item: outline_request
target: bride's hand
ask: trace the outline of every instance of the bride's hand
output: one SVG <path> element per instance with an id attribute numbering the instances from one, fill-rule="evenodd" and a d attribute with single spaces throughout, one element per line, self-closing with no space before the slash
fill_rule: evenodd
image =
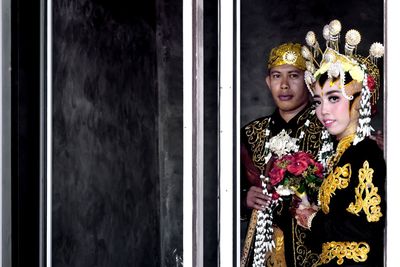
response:
<path id="1" fill-rule="evenodd" d="M 296 209 L 295 214 L 295 219 L 297 220 L 297 224 L 301 226 L 306 229 L 310 230 L 311 228 L 312 220 L 315 216 L 319 208 L 314 204 L 310 205 L 309 203 L 306 204 L 300 203 L 299 207 Z"/>

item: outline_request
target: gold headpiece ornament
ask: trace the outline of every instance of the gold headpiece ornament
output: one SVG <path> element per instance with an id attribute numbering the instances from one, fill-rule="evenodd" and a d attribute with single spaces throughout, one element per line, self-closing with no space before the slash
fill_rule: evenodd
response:
<path id="1" fill-rule="evenodd" d="M 268 69 L 279 66 L 287 64 L 292 65 L 302 70 L 306 70 L 306 62 L 301 53 L 301 44 L 293 43 L 284 43 L 279 46 L 272 49 L 269 56 L 268 65 L 267 64 Z"/>
<path id="2" fill-rule="evenodd" d="M 313 31 L 308 32 L 305 39 L 308 46 L 303 46 L 301 51 L 302 55 L 306 60 L 306 65 L 307 69 L 304 75 L 306 85 L 312 95 L 315 82 L 319 79 L 321 75 L 327 73 L 328 78 L 335 79 L 339 79 L 339 88 L 346 99 L 353 100 L 355 93 L 361 92 L 359 104 L 357 108 L 359 113 L 359 124 L 357 128 L 357 134 L 353 144 L 355 144 L 364 139 L 365 136 L 369 136 L 372 129 L 370 125 L 371 105 L 375 106 L 379 96 L 380 79 L 378 67 L 376 65 L 377 59 L 382 57 L 384 53 L 384 48 L 382 44 L 376 42 L 372 44 L 367 58 L 356 54 L 357 46 L 361 41 L 361 34 L 356 30 L 352 29 L 347 32 L 345 36 L 346 41 L 343 55 L 339 50 L 339 43 L 341 27 L 341 23 L 337 20 L 333 20 L 323 28 L 323 36 L 326 42 L 326 49 L 323 53 Z M 346 71 L 354 81 L 358 82 L 359 86 L 346 86 L 345 75 Z M 321 61 L 317 62 L 318 55 L 322 55 Z"/>

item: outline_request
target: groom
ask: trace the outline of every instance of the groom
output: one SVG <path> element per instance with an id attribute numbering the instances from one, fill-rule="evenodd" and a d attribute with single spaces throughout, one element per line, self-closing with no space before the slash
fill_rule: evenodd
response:
<path id="1" fill-rule="evenodd" d="M 301 45 L 293 43 L 284 43 L 272 49 L 269 56 L 266 82 L 277 108 L 271 115 L 254 120 L 241 129 L 241 166 L 242 173 L 241 178 L 243 210 L 242 216 L 250 219 L 242 253 L 241 266 L 252 266 L 257 218 L 256 210 L 263 210 L 268 204 L 268 197 L 262 193 L 260 174 L 267 176 L 268 168 L 265 159 L 265 144 L 284 129 L 290 136 L 298 139 L 299 150 L 306 151 L 316 156 L 322 144 L 321 133 L 323 128 L 316 117 L 309 99 L 309 93 L 304 81 L 305 61 L 301 54 Z M 274 236 L 276 247 L 272 252 L 267 254 L 266 261 L 267 266 L 310 266 L 318 260 L 318 254 L 312 252 L 312 245 L 309 241 L 311 232 L 297 225 L 295 219 L 291 216 L 288 201 L 284 201 L 281 206 L 276 209 Z"/>

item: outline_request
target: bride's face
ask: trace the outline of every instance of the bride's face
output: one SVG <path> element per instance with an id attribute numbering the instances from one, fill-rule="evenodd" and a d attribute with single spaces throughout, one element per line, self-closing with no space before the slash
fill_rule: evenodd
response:
<path id="1" fill-rule="evenodd" d="M 328 79 L 324 84 L 322 88 L 317 81 L 314 91 L 314 101 L 316 108 L 316 113 L 318 118 L 323 124 L 326 128 L 330 134 L 335 135 L 338 140 L 353 133 L 356 132 L 357 120 L 351 119 L 350 112 L 350 101 L 343 96 L 341 91 L 339 88 L 339 81 L 334 82 L 336 83 L 331 84 L 331 79 Z"/>

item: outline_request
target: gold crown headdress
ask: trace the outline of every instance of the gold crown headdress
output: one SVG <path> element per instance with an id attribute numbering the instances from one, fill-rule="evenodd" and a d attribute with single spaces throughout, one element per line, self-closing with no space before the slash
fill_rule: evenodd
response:
<path id="1" fill-rule="evenodd" d="M 306 70 L 306 62 L 302 55 L 301 51 L 302 47 L 301 44 L 295 43 L 284 43 L 274 48 L 270 51 L 267 67 L 269 69 L 283 65 L 287 64 L 292 65 L 302 70 Z"/>
<path id="2" fill-rule="evenodd" d="M 373 43 L 370 48 L 368 57 L 364 57 L 356 53 L 358 44 L 361 42 L 361 35 L 357 30 L 351 29 L 346 33 L 345 38 L 344 54 L 340 54 L 339 47 L 341 24 L 339 20 L 333 20 L 323 28 L 323 36 L 326 42 L 326 49 L 323 53 L 313 31 L 307 32 L 305 40 L 308 46 L 302 46 L 302 55 L 306 60 L 306 65 L 307 69 L 304 75 L 306 86 L 313 96 L 312 88 L 321 75 L 326 73 L 330 79 L 339 79 L 339 87 L 344 97 L 351 101 L 354 97 L 354 93 L 361 92 L 359 114 L 359 124 L 357 128 L 357 134 L 353 144 L 360 142 L 365 136 L 369 136 L 372 129 L 370 123 L 371 109 L 371 105 L 375 106 L 379 96 L 380 79 L 379 74 L 379 70 L 376 65 L 377 59 L 382 57 L 384 53 L 384 49 L 383 45 L 377 42 Z M 352 87 L 352 91 L 346 93 L 345 82 L 345 73 L 348 72 L 352 79 L 360 83 L 361 87 Z M 322 60 L 318 62 L 317 57 L 322 54 Z"/>

